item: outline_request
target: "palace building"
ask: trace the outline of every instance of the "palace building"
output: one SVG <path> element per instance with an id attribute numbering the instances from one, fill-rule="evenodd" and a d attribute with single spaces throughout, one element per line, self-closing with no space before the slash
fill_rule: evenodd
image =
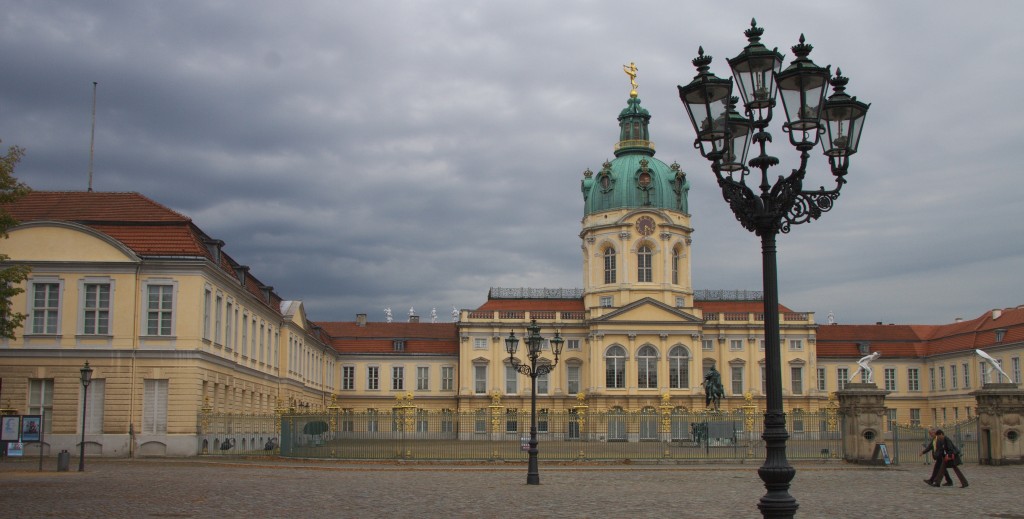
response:
<path id="1" fill-rule="evenodd" d="M 272 414 L 286 410 L 339 408 L 351 412 L 390 413 L 398 401 L 425 411 L 474 413 L 500 400 L 505 409 L 529 409 L 530 379 L 517 373 L 504 345 L 511 331 L 521 337 L 534 320 L 545 338 L 562 337 L 565 345 L 553 371 L 537 379 L 538 408 L 565 413 L 583 401 L 592 411 L 639 412 L 665 406 L 680 410 L 704 409 L 703 376 L 713 366 L 722 374 L 724 412 L 750 404 L 765 408 L 763 305 L 759 292 L 695 290 L 691 272 L 692 229 L 688 201 L 690 183 L 679 165 L 659 161 L 648 132 L 650 115 L 633 92 L 618 117 L 619 136 L 612 159 L 582 177 L 581 289 L 490 289 L 480 307 L 457 310 L 457 322 L 371 321 L 362 313 L 353 321 L 311 322 L 301 301 L 281 298 L 270 284 L 225 251 L 225 242 L 207 235 L 193 220 L 138 193 L 35 192 L 3 208 L 21 222 L 1 243 L 11 262 L 31 266 L 31 274 L 12 304 L 28 317 L 14 339 L 0 341 L 0 407 L 6 413 L 44 416 L 44 453 L 76 449 L 83 431 L 87 454 L 118 457 L 137 455 L 192 455 L 202 452 L 196 425 L 203 413 Z M 1024 350 L 1024 307 L 988 311 L 973 320 L 930 326 L 818 324 L 814 312 L 780 307 L 784 405 L 786 411 L 816 411 L 829 406 L 831 394 L 848 384 L 861 357 L 875 351 L 882 355 L 873 363 L 875 383 L 886 392 L 890 423 L 945 424 L 972 417 L 976 404 L 970 393 L 980 387 L 985 373 L 974 350 L 983 349 L 1000 361 L 1013 382 L 1021 382 L 1020 358 Z M 94 371 L 87 393 L 78 374 L 86 361 Z"/>

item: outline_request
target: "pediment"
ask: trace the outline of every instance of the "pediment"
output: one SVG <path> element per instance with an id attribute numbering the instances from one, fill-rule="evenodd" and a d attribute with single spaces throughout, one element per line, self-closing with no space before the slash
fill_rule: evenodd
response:
<path id="1" fill-rule="evenodd" d="M 592 322 L 602 322 L 606 323 L 617 322 L 671 323 L 697 323 L 702 324 L 703 320 L 689 313 L 648 297 L 631 303 L 602 316 L 592 320 Z"/>

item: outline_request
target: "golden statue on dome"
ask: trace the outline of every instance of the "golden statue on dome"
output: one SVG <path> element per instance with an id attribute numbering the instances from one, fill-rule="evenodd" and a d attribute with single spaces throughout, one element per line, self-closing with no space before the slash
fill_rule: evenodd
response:
<path id="1" fill-rule="evenodd" d="M 623 65 L 623 69 L 626 74 L 630 77 L 630 81 L 632 89 L 630 93 L 630 97 L 635 98 L 638 96 L 637 91 L 638 84 L 636 80 L 637 74 L 637 68 L 634 62 L 632 62 L 628 65 Z"/>

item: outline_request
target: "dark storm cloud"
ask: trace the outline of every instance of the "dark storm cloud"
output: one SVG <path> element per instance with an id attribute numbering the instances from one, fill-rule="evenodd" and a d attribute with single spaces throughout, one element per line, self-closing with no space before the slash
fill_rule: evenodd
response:
<path id="1" fill-rule="evenodd" d="M 751 15 L 766 29 L 764 42 L 787 54 L 802 32 L 815 47 L 810 57 L 850 75 L 849 92 L 873 104 L 847 186 L 831 213 L 778 239 L 782 303 L 800 311 L 835 312 L 840 322 L 943 322 L 1022 302 L 1019 268 L 1024 262 L 1017 197 L 1024 183 L 1013 161 L 1024 123 L 1014 102 L 1021 69 L 1009 66 L 1023 50 L 1013 24 L 1024 11 L 1016 2 L 992 2 L 985 11 L 955 2 L 793 2 L 720 5 L 683 3 L 543 2 L 79 2 L 15 1 L 0 12 L 0 47 L 7 73 L 0 77 L 0 138 L 29 150 L 16 175 L 39 190 L 80 190 L 86 188 L 93 80 L 99 82 L 94 188 L 107 191 L 138 191 L 191 217 L 204 231 L 227 242 L 225 250 L 287 299 L 303 299 L 313 319 L 351 319 L 360 311 L 379 321 L 388 305 L 401 320 L 412 305 L 422 317 L 436 307 L 441 320 L 448 320 L 451 307 L 476 308 L 491 286 L 581 287 L 579 238 L 581 172 L 610 158 L 629 87 L 620 65 L 637 62 L 642 103 L 652 114 L 651 131 L 661 161 L 680 163 L 691 181 L 694 287 L 760 290 L 760 246 L 730 214 L 704 160 L 692 148 L 692 132 L 674 90 L 694 77 L 690 62 L 700 44 L 715 58 L 711 70 L 727 78 L 726 58 L 740 52 Z M 772 176 L 794 167 L 796 155 L 775 128 L 771 152 L 783 160 Z M 808 186 L 829 185 L 824 163 L 815 156 Z"/>

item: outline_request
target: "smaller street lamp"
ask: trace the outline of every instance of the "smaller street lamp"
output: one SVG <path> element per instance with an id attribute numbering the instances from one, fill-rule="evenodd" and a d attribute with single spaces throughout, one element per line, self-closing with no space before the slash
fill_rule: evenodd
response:
<path id="1" fill-rule="evenodd" d="M 540 327 L 534 318 L 527 328 L 527 335 L 523 337 L 527 347 L 527 357 L 531 363 L 525 365 L 515 356 L 519 341 L 512 330 L 505 341 L 510 363 L 518 372 L 531 377 L 531 424 L 530 429 L 528 475 L 527 480 L 527 485 L 539 485 L 538 450 L 536 408 L 536 380 L 538 376 L 550 373 L 558 363 L 564 341 L 556 330 L 555 336 L 550 339 L 551 348 L 554 358 L 553 362 L 545 358 L 540 357 L 541 350 L 545 340 L 540 334 Z"/>
<path id="2" fill-rule="evenodd" d="M 80 369 L 81 375 L 80 379 L 83 387 L 82 425 L 80 448 L 80 457 L 78 471 L 81 472 L 85 470 L 84 460 L 85 458 L 85 442 L 86 420 L 86 411 L 88 387 L 91 382 L 93 371 L 87 360 L 84 366 Z"/>

